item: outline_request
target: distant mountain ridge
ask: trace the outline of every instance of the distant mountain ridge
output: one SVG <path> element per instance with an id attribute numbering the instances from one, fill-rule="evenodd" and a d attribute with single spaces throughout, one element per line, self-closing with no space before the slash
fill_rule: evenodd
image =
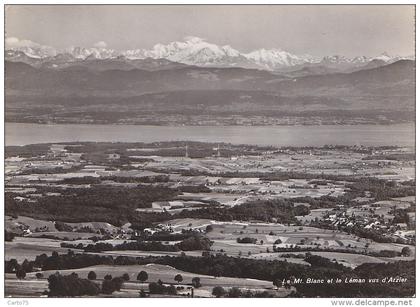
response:
<path id="1" fill-rule="evenodd" d="M 194 125 L 236 125 L 323 124 L 390 123 L 413 122 L 415 114 L 415 61 L 403 60 L 373 68 L 366 67 L 352 72 L 340 72 L 330 73 L 321 67 L 312 67 L 309 75 L 303 70 L 293 76 L 271 72 L 266 70 L 235 67 L 201 67 L 177 63 L 164 59 L 138 59 L 127 62 L 123 56 L 109 59 L 86 59 L 58 69 L 48 67 L 57 64 L 45 61 L 40 68 L 20 61 L 5 61 L 6 121 L 49 123 L 117 123 L 171 125 L 187 124 Z M 56 55 L 56 63 L 66 60 L 68 56 Z M 15 59 L 32 59 L 21 53 Z"/>
<path id="2" fill-rule="evenodd" d="M 350 73 L 335 73 L 293 77 L 281 76 L 262 70 L 238 68 L 234 67 L 227 68 L 205 67 L 190 66 L 164 60 L 147 59 L 137 61 L 138 69 L 125 69 L 115 68 L 120 63 L 115 64 L 112 59 L 108 60 L 88 61 L 92 65 L 99 65 L 99 69 L 90 69 L 84 66 L 71 66 L 61 69 L 37 68 L 22 62 L 5 61 L 6 77 L 6 87 L 9 91 L 15 91 L 29 95 L 39 95 L 68 96 L 80 95 L 121 96 L 135 96 L 144 94 L 171 91 L 198 90 L 250 90 L 276 92 L 295 97 L 307 95 L 311 96 L 315 95 L 333 97 L 364 97 L 375 96 L 382 97 L 384 93 L 391 91 L 395 94 L 406 96 L 411 96 L 415 81 L 414 70 L 414 61 L 408 60 L 402 60 L 383 66 L 360 70 Z M 109 64 L 104 68 L 104 61 Z"/>
<path id="3" fill-rule="evenodd" d="M 166 44 L 157 44 L 151 49 L 137 49 L 118 51 L 102 47 L 87 48 L 83 47 L 72 47 L 62 50 L 57 50 L 51 47 L 31 42 L 24 45 L 18 45 L 8 44 L 6 38 L 6 60 L 23 62 L 38 67 L 45 66 L 51 68 L 64 68 L 79 62 L 84 62 L 92 60 L 113 60 L 123 65 L 133 61 L 146 59 L 165 60 L 172 62 L 202 67 L 235 67 L 259 69 L 279 72 L 301 70 L 305 68 L 316 67 L 315 71 L 321 71 L 326 70 L 330 72 L 341 71 L 350 71 L 365 66 L 374 61 L 371 67 L 377 67 L 378 63 L 389 64 L 404 59 L 414 59 L 414 57 L 390 56 L 385 53 L 377 57 L 371 57 L 361 56 L 350 58 L 338 55 L 328 56 L 321 58 L 309 55 L 296 55 L 280 49 L 259 49 L 247 53 L 243 53 L 228 45 L 220 46 L 206 41 L 197 37 L 188 37 L 183 41 L 177 41 Z M 135 64 L 132 68 L 136 68 Z"/>

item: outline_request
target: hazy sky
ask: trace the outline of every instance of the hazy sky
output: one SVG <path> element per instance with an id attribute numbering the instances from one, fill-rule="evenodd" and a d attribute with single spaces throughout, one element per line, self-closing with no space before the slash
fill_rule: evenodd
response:
<path id="1" fill-rule="evenodd" d="M 198 36 L 214 43 L 223 45 L 228 44 L 242 52 L 260 48 L 278 48 L 298 54 L 308 53 L 317 56 L 339 54 L 350 56 L 360 55 L 375 56 L 385 51 L 391 54 L 408 55 L 414 54 L 414 5 L 409 5 L 311 6 L 282 5 L 272 6 L 234 6 L 180 5 L 116 6 L 104 5 L 88 6 L 40 5 L 36 6 L 10 5 L 6 7 L 6 36 L 29 40 L 58 48 L 73 46 L 89 47 L 103 41 L 100 45 L 115 49 L 151 48 L 155 43 L 166 43 L 176 40 L 181 40 L 186 36 Z"/>

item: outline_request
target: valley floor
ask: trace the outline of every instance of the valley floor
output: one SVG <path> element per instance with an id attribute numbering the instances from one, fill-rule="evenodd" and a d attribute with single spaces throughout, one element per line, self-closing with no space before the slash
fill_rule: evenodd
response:
<path id="1" fill-rule="evenodd" d="M 208 257 L 214 261 L 241 261 L 260 266 L 274 262 L 292 271 L 319 274 L 319 265 L 326 270 L 338 270 L 344 274 L 361 271 L 367 265 L 405 266 L 415 259 L 415 220 L 414 153 L 410 148 L 392 147 L 377 147 L 267 148 L 243 145 L 169 142 L 165 143 L 61 143 L 6 147 L 6 241 L 5 245 L 6 275 L 6 297 L 45 297 L 50 289 L 48 278 L 58 272 L 63 276 L 75 273 L 79 279 L 86 279 L 91 270 L 97 275 L 91 282 L 99 288 L 103 287 L 105 275 L 120 276 L 128 274 L 120 289 L 108 294 L 98 292 L 98 296 L 138 297 L 142 289 L 149 296 L 174 295 L 167 293 L 153 293 L 149 284 L 153 283 L 175 287 L 177 296 L 213 297 L 214 287 L 222 287 L 230 295 L 260 295 L 283 297 L 290 295 L 311 295 L 310 290 L 288 283 L 273 284 L 275 276 L 283 276 L 281 271 L 268 272 L 257 266 L 255 274 L 244 268 L 236 276 L 220 267 L 200 268 L 183 264 L 184 259 L 203 262 Z M 146 271 L 149 277 L 144 283 L 136 279 L 140 271 Z M 83 264 L 77 257 L 93 257 L 95 264 Z M 22 267 L 26 272 L 25 278 L 16 278 Z M 194 278 L 199 278 L 201 285 L 194 288 Z M 183 277 L 179 283 L 174 279 L 178 274 Z"/>

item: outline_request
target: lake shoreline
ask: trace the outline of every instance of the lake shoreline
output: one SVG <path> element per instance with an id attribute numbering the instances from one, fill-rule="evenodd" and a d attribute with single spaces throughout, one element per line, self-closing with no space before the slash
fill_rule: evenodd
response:
<path id="1" fill-rule="evenodd" d="M 5 122 L 5 146 L 61 142 L 146 142 L 146 143 L 164 141 L 194 141 L 214 143 L 221 142 L 236 144 L 245 144 L 261 146 L 273 146 L 277 147 L 288 146 L 302 147 L 309 146 L 340 145 L 386 146 L 415 147 L 415 124 L 371 125 L 304 125 L 282 126 L 163 126 L 141 125 L 126 125 L 68 124 L 45 124 L 15 123 Z"/>

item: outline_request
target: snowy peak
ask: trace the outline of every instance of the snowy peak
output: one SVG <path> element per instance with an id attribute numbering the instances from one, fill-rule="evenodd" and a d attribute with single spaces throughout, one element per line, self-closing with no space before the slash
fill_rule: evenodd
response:
<path id="1" fill-rule="evenodd" d="M 177 42 L 172 42 L 166 45 L 161 44 L 157 44 L 150 50 L 130 50 L 125 53 L 129 57 L 133 57 L 133 55 L 137 55 L 139 57 L 150 57 L 155 59 L 164 58 L 176 62 L 193 65 L 210 66 L 219 64 L 223 65 L 228 58 L 241 57 L 241 53 L 238 51 L 227 45 L 221 47 L 215 44 L 209 43 L 203 39 L 196 37 L 186 37 L 184 42 L 175 41 Z"/>
<path id="2" fill-rule="evenodd" d="M 359 56 L 351 58 L 339 55 L 333 55 L 320 58 L 309 55 L 298 55 L 279 49 L 260 49 L 247 53 L 243 53 L 228 45 L 221 46 L 211 43 L 200 37 L 189 36 L 180 41 L 176 41 L 165 44 L 156 44 L 150 49 L 135 49 L 120 51 L 106 48 L 106 43 L 102 41 L 97 43 L 92 47 L 72 47 L 62 50 L 57 50 L 52 47 L 43 45 L 27 40 L 20 40 L 14 37 L 9 37 L 5 39 L 6 59 L 16 61 L 23 58 L 25 62 L 38 61 L 44 62 L 48 61 L 64 63 L 64 62 L 98 60 L 113 59 L 118 59 L 122 61 L 129 61 L 150 58 L 156 60 L 161 59 L 184 64 L 206 67 L 238 67 L 262 69 L 272 71 L 289 71 L 311 66 L 323 66 L 336 69 L 344 69 L 362 67 L 374 60 L 376 65 L 381 62 L 389 64 L 402 59 L 414 59 L 414 57 L 389 56 L 386 52 L 376 57 Z"/>
<path id="3" fill-rule="evenodd" d="M 316 59 L 308 55 L 302 56 L 294 55 L 288 52 L 278 49 L 270 49 L 268 50 L 263 48 L 249 53 L 244 56 L 269 70 L 274 70 L 282 67 L 293 66 L 301 65 L 307 63 L 313 63 Z"/>
<path id="4" fill-rule="evenodd" d="M 53 47 L 39 44 L 28 40 L 21 40 L 15 37 L 7 37 L 5 40 L 5 50 L 11 50 L 17 52 L 22 52 L 28 57 L 36 59 L 54 56 L 58 53 Z"/>
<path id="5" fill-rule="evenodd" d="M 223 51 L 224 51 L 227 56 L 233 57 L 237 57 L 241 56 L 241 54 L 238 50 L 234 49 L 229 45 L 226 45 L 221 47 Z"/>
<path id="6" fill-rule="evenodd" d="M 371 58 L 364 56 L 358 56 L 351 59 L 352 64 L 353 63 L 363 63 L 363 64 L 367 63 L 372 60 Z"/>
<path id="7" fill-rule="evenodd" d="M 374 59 L 381 60 L 387 62 L 391 61 L 394 58 L 390 56 L 387 52 L 383 52 L 380 56 L 374 58 Z"/>
<path id="8" fill-rule="evenodd" d="M 101 48 L 92 47 L 94 48 L 72 47 L 71 47 L 66 50 L 67 53 L 72 55 L 75 59 L 103 59 L 114 58 L 120 55 L 119 54 L 119 53 L 114 50 L 111 49 Z"/>

